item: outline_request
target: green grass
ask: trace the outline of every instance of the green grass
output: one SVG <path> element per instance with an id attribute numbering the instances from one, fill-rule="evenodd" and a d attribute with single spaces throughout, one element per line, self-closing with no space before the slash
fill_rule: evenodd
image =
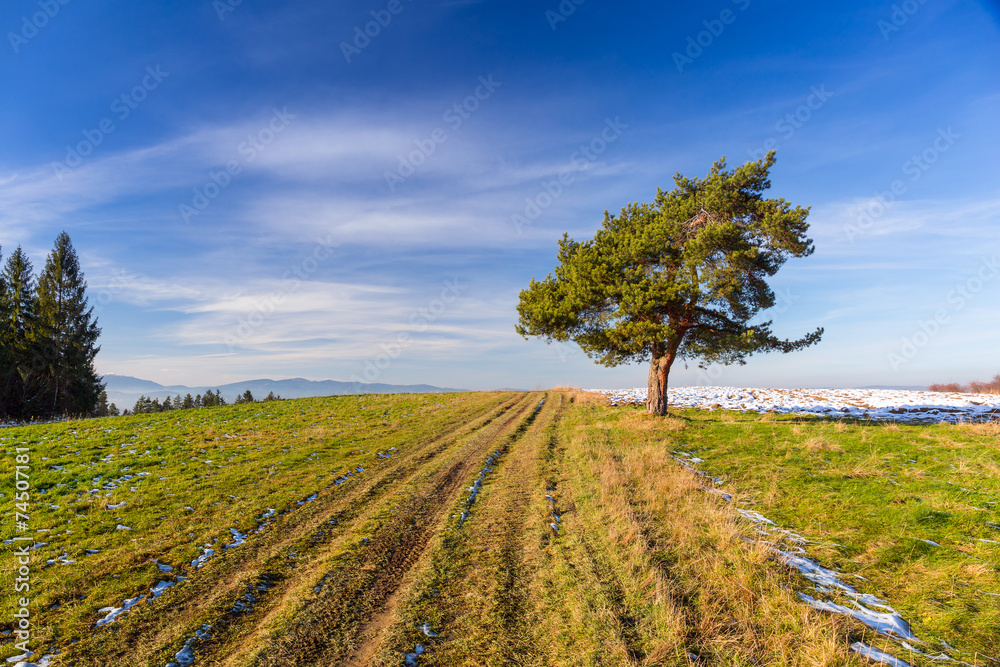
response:
<path id="1" fill-rule="evenodd" d="M 191 562 L 203 553 L 201 545 L 211 545 L 220 558 L 223 544 L 232 543 L 231 528 L 249 533 L 269 507 L 281 511 L 324 489 L 349 469 L 377 467 L 381 462 L 376 453 L 404 449 L 413 441 L 465 421 L 496 400 L 496 395 L 373 395 L 283 401 L 24 427 L 0 430 L 0 445 L 11 466 L 0 481 L 0 502 L 13 511 L 14 447 L 30 448 L 31 475 L 30 535 L 47 545 L 33 551 L 32 582 L 33 646 L 37 652 L 51 642 L 60 646 L 87 637 L 101 615 L 97 610 L 143 593 L 164 577 L 152 560 L 192 573 Z M 9 613 L 14 603 L 14 558 L 3 558 L 0 580 L 4 613 L 0 630 L 12 629 Z M 11 510 L 0 529 L 0 538 L 7 540 L 17 535 Z M 9 640 L 0 645 L 0 656 L 18 655 Z M 76 564 L 45 563 L 64 555 Z"/>
<path id="2" fill-rule="evenodd" d="M 669 446 L 705 459 L 697 468 L 728 483 L 723 488 L 735 494 L 738 507 L 751 509 L 814 542 L 806 547 L 810 558 L 845 575 L 840 579 L 860 590 L 886 599 L 927 643 L 917 647 L 930 654 L 942 648 L 941 641 L 962 650 L 954 656 L 979 664 L 988 664 L 978 653 L 1000 658 L 1000 545 L 979 540 L 1000 541 L 1000 517 L 1000 431 L 997 424 L 912 425 L 684 411 L 685 429 L 668 437 Z M 635 412 L 635 408 L 624 408 L 619 417 Z M 893 653 L 911 659 L 905 649 Z M 921 540 L 937 542 L 939 548 Z"/>
<path id="3" fill-rule="evenodd" d="M 959 650 L 951 654 L 979 667 L 1000 650 L 1000 544 L 1000 506 L 1000 428 L 996 425 L 897 425 L 683 410 L 665 419 L 645 416 L 639 407 L 612 408 L 586 394 L 568 392 L 366 396 L 295 400 L 0 430 L 7 473 L 0 481 L 0 500 L 8 512 L 0 537 L 14 538 L 14 447 L 30 449 L 30 535 L 46 545 L 32 552 L 32 648 L 40 655 L 50 646 L 62 650 L 56 665 L 148 664 L 163 667 L 205 623 L 212 626 L 212 637 L 196 644 L 198 665 L 403 664 L 403 653 L 423 642 L 420 665 L 689 665 L 691 654 L 711 665 L 864 665 L 848 644 L 863 640 L 922 667 L 933 664 L 848 617 L 810 609 L 796 593 L 848 603 L 836 594 L 822 591 L 776 559 L 770 544 L 792 548 L 774 533 L 763 536 L 736 511 L 750 508 L 806 539 L 806 556 L 840 573 L 842 581 L 885 600 L 911 623 L 922 651 L 934 654 L 943 641 Z M 151 604 L 144 602 L 106 627 L 94 629 L 102 607 L 117 605 L 178 574 L 189 577 Z M 8 544 L 0 564 L 0 632 L 13 629 L 15 563 Z M 733 502 L 705 492 L 705 481 L 676 461 L 679 450 L 701 458 L 698 469 L 721 479 Z M 238 549 L 224 550 L 234 528 L 249 535 L 269 507 L 280 513 Z M 464 501 L 491 452 L 502 452 L 471 508 Z M 206 544 L 217 553 L 201 570 L 190 565 Z M 10 635 L 0 635 L 0 660 L 16 654 Z M 339 487 L 332 482 L 360 465 L 366 470 Z M 555 532 L 548 493 L 561 520 Z M 439 636 L 427 637 L 419 628 L 426 622 Z M 164 576 L 154 560 L 176 568 Z M 251 608 L 233 613 L 241 599 Z"/>

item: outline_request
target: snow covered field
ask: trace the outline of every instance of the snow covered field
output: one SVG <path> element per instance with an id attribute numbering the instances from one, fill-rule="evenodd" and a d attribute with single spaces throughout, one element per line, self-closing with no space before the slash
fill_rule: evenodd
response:
<path id="1" fill-rule="evenodd" d="M 1000 419 L 1000 395 L 949 393 L 903 390 L 859 389 L 771 389 L 724 387 L 678 387 L 669 389 L 669 403 L 671 407 L 686 407 L 704 409 L 722 409 L 757 413 L 771 412 L 843 417 L 863 419 L 927 422 Z M 632 389 L 593 389 L 585 390 L 605 395 L 613 405 L 645 403 L 647 388 L 640 387 Z"/>

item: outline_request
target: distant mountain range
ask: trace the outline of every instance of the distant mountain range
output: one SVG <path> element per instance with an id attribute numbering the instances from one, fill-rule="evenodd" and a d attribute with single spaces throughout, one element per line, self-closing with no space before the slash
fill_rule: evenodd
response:
<path id="1" fill-rule="evenodd" d="M 424 384 L 414 385 L 397 385 L 377 383 L 364 383 L 331 381 L 312 381 L 300 378 L 281 380 L 260 379 L 220 385 L 190 387 L 181 385 L 166 386 L 150 381 L 128 376 L 110 374 L 103 377 L 106 387 L 109 403 L 115 403 L 119 410 L 132 407 L 140 396 L 163 399 L 169 397 L 204 394 L 207 390 L 220 390 L 226 401 L 231 403 L 239 396 L 250 390 L 256 399 L 262 399 L 272 392 L 284 398 L 296 398 L 369 393 L 404 393 L 459 392 L 467 390 L 438 387 Z"/>
<path id="2" fill-rule="evenodd" d="M 927 386 L 904 386 L 882 385 L 872 385 L 859 388 L 864 389 L 893 390 L 922 391 L 927 391 Z"/>

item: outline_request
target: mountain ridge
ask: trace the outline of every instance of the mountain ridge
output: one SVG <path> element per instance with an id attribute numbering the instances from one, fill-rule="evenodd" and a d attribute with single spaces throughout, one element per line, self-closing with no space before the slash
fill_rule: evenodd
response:
<path id="1" fill-rule="evenodd" d="M 140 396 L 163 399 L 189 393 L 193 395 L 202 394 L 209 390 L 219 390 L 227 402 L 232 402 L 249 389 L 257 400 L 263 398 L 271 391 L 283 398 L 300 398 L 369 393 L 450 393 L 468 391 L 463 389 L 438 387 L 426 384 L 398 385 L 382 383 L 362 383 L 331 380 L 316 381 L 299 378 L 276 380 L 264 378 L 218 385 L 195 386 L 177 385 L 163 385 L 156 382 L 126 375 L 106 374 L 102 379 L 105 383 L 109 403 L 114 403 L 120 409 L 130 408 Z"/>

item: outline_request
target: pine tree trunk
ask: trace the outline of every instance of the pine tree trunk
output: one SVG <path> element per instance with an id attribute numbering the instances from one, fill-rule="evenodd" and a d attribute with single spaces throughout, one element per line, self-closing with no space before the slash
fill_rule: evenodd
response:
<path id="1" fill-rule="evenodd" d="M 651 348 L 652 355 L 648 379 L 647 406 L 647 414 L 666 415 L 668 406 L 668 374 L 673 361 L 676 350 L 669 351 L 664 343 L 654 343 Z"/>

